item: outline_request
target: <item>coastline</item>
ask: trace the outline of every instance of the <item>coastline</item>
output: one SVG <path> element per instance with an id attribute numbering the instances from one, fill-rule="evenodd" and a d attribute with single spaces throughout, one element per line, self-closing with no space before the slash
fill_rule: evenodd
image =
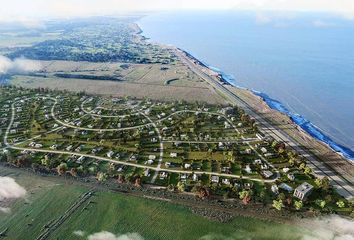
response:
<path id="1" fill-rule="evenodd" d="M 221 70 L 213 66 L 211 66 L 205 62 L 200 60 L 195 57 L 190 53 L 180 48 L 176 48 L 185 53 L 185 55 L 201 66 L 207 68 L 216 75 L 219 80 L 224 84 L 227 84 L 233 87 L 245 90 L 257 97 L 261 98 L 263 102 L 267 104 L 268 107 L 281 113 L 285 115 L 304 132 L 309 135 L 317 141 L 324 144 L 334 152 L 347 160 L 352 163 L 354 163 L 354 151 L 344 146 L 333 141 L 330 137 L 325 134 L 316 126 L 311 122 L 299 114 L 292 112 L 285 107 L 281 102 L 277 100 L 272 98 L 265 93 L 255 90 L 236 85 L 233 81 L 235 80 Z"/>

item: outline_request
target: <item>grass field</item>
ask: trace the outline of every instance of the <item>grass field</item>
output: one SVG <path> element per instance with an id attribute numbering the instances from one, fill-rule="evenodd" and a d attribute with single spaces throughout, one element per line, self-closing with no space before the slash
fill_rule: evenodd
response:
<path id="1" fill-rule="evenodd" d="M 117 193 L 98 191 L 86 202 L 79 207 L 58 229 L 51 233 L 49 239 L 86 239 L 88 235 L 98 232 L 107 231 L 117 234 L 137 233 L 145 239 L 263 239 L 301 239 L 299 228 L 243 217 L 237 217 L 229 223 L 221 223 L 209 220 L 194 214 L 187 208 L 166 202 L 133 197 Z M 44 225 L 60 217 L 79 197 L 82 193 L 87 192 L 87 188 L 64 181 L 54 182 L 41 177 L 29 176 L 25 173 L 14 175 L 12 172 L 11 176 L 28 189 L 31 185 L 27 200 L 19 200 L 11 206 L 12 214 L 0 214 L 0 230 L 8 229 L 7 236 L 3 239 L 35 239 L 43 229 Z M 79 230 L 84 232 L 84 236 L 80 237 L 72 233 Z M 4 174 L 2 169 L 0 174 Z"/>

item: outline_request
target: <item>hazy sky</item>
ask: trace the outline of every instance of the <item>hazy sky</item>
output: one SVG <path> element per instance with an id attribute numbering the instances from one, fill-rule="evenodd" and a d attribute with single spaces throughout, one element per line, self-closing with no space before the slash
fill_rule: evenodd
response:
<path id="1" fill-rule="evenodd" d="M 253 10 L 260 11 L 265 10 L 288 11 L 325 11 L 337 13 L 354 19 L 354 0 L 0 0 L 0 21 L 28 21 L 29 18 L 48 17 L 67 17 L 93 15 L 115 14 L 116 13 L 130 11 L 148 11 L 171 10 L 200 9 L 215 10 L 225 9 L 248 10 Z"/>

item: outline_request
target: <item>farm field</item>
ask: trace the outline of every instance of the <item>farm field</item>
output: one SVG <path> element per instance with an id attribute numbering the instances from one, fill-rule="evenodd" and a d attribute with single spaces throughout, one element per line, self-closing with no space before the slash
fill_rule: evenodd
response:
<path id="1" fill-rule="evenodd" d="M 257 220 L 252 218 L 238 217 L 227 223 L 222 223 L 210 220 L 194 214 L 186 207 L 162 201 L 151 200 L 138 197 L 127 196 L 123 194 L 103 191 L 97 191 L 90 199 L 90 204 L 85 203 L 81 206 L 61 225 L 49 235 L 48 239 L 82 239 L 97 232 L 106 231 L 117 234 L 135 233 L 147 240 L 166 239 L 243 239 L 247 238 L 258 239 L 301 239 L 299 233 L 304 230 L 297 227 L 266 221 Z M 28 188 L 39 185 L 43 187 L 29 193 L 27 200 L 18 200 L 11 207 L 13 212 L 9 215 L 0 213 L 0 222 L 1 230 L 8 228 L 7 235 L 4 239 L 35 239 L 43 230 L 43 226 L 55 220 L 73 204 L 82 193 L 89 191 L 88 187 L 77 185 L 70 181 L 55 181 L 23 172 L 18 173 L 16 169 L 6 170 L 2 169 L 0 173 L 14 177 L 18 182 Z M 85 235 L 81 237 L 73 233 L 80 230 Z M 26 185 L 28 181 L 37 184 Z"/>

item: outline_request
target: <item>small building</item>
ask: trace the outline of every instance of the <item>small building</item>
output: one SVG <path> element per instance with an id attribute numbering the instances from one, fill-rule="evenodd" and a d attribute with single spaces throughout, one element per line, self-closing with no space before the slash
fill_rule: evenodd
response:
<path id="1" fill-rule="evenodd" d="M 180 176 L 180 181 L 182 182 L 186 182 L 187 178 L 188 177 L 186 173 L 182 173 Z"/>
<path id="2" fill-rule="evenodd" d="M 286 183 L 282 183 L 279 185 L 279 189 L 280 188 L 290 193 L 291 192 L 293 191 L 293 188 L 287 184 Z"/>
<path id="3" fill-rule="evenodd" d="M 107 154 L 107 157 L 112 158 L 114 154 L 114 152 L 113 151 L 109 151 Z"/>
<path id="4" fill-rule="evenodd" d="M 187 163 L 185 163 L 184 166 L 185 169 L 187 169 L 191 168 L 191 164 Z"/>
<path id="5" fill-rule="evenodd" d="M 252 172 L 252 168 L 251 170 L 250 165 L 246 165 L 245 170 L 248 174 L 251 174 Z"/>
<path id="6" fill-rule="evenodd" d="M 269 178 L 273 176 L 273 172 L 272 172 L 268 170 L 265 170 L 260 173 L 266 178 Z"/>
<path id="7" fill-rule="evenodd" d="M 299 199 L 302 200 L 306 199 L 311 193 L 313 189 L 313 186 L 310 184 L 306 182 L 304 182 L 296 188 L 294 192 L 294 196 Z"/>
<path id="8" fill-rule="evenodd" d="M 290 173 L 288 174 L 287 175 L 288 179 L 292 181 L 296 180 L 295 179 L 295 178 L 294 174 Z"/>
<path id="9" fill-rule="evenodd" d="M 149 155 L 148 158 L 150 160 L 155 160 L 156 159 L 156 155 Z"/>
<path id="10" fill-rule="evenodd" d="M 255 161 L 254 159 L 254 164 L 260 165 L 262 163 L 261 159 L 256 159 Z"/>
<path id="11" fill-rule="evenodd" d="M 260 149 L 263 154 L 266 154 L 268 152 L 266 148 L 264 147 L 263 147 Z"/>
<path id="12" fill-rule="evenodd" d="M 216 175 L 212 176 L 211 177 L 211 182 L 214 183 L 219 183 L 219 176 L 214 176 Z"/>
<path id="13" fill-rule="evenodd" d="M 177 157 L 177 153 L 170 153 L 170 157 L 172 158 L 176 158 Z"/>
<path id="14" fill-rule="evenodd" d="M 230 185 L 231 184 L 229 179 L 225 178 L 223 180 L 222 178 L 222 183 L 226 185 Z"/>
<path id="15" fill-rule="evenodd" d="M 271 190 L 274 194 L 278 195 L 279 193 L 278 186 L 274 184 L 274 185 L 271 186 Z"/>
<path id="16" fill-rule="evenodd" d="M 168 177 L 168 173 L 166 172 L 160 172 L 159 176 L 160 174 L 160 177 L 161 181 L 162 180 L 167 178 Z"/>

